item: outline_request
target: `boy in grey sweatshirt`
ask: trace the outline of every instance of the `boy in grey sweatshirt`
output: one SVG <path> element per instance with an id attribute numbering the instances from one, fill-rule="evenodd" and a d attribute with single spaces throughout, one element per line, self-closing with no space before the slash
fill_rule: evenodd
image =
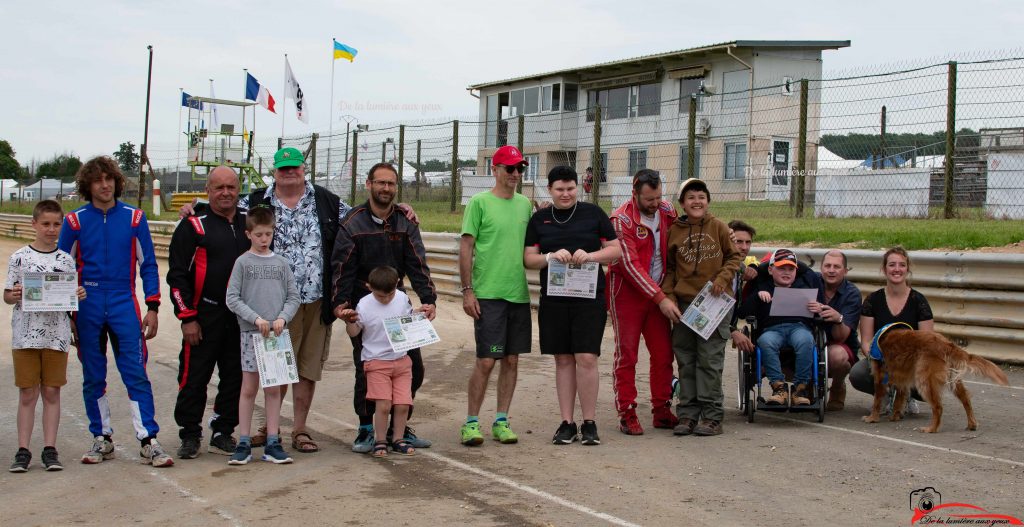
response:
<path id="1" fill-rule="evenodd" d="M 241 335 L 241 364 L 243 375 L 239 404 L 239 422 L 240 438 L 235 451 L 228 463 L 232 465 L 243 465 L 251 461 L 251 424 L 255 400 L 260 384 L 253 337 L 257 333 L 265 337 L 272 331 L 278 337 L 297 311 L 300 301 L 297 287 L 288 262 L 270 250 L 274 229 L 274 216 L 271 208 L 257 207 L 247 213 L 246 234 L 251 241 L 251 249 L 236 259 L 226 293 L 226 305 L 238 318 Z M 279 464 L 293 462 L 281 445 L 279 431 L 280 410 L 282 402 L 281 386 L 264 387 L 267 424 L 269 433 L 262 460 Z"/>

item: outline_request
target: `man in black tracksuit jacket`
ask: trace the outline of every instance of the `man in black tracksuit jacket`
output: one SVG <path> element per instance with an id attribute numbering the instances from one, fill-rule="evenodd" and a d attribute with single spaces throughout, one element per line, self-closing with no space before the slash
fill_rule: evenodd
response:
<path id="1" fill-rule="evenodd" d="M 234 447 L 231 435 L 238 423 L 238 405 L 241 380 L 239 329 L 235 315 L 229 311 L 225 303 L 227 284 L 236 258 L 250 248 L 250 242 L 245 234 L 246 212 L 237 208 L 239 182 L 234 170 L 220 166 L 210 173 L 207 185 L 210 206 L 198 215 L 185 218 L 178 225 L 173 234 L 169 252 L 169 268 L 166 279 L 170 289 L 175 314 L 181 322 L 183 337 L 178 373 L 179 389 L 174 414 L 182 444 L 178 456 L 186 459 L 196 457 L 202 433 L 202 422 L 207 400 L 207 386 L 216 365 L 219 375 L 218 391 L 214 404 L 210 452 L 232 455 Z"/>
<path id="2" fill-rule="evenodd" d="M 437 295 L 429 274 L 424 247 L 418 225 L 411 221 L 392 204 L 397 190 L 397 174 L 391 164 L 381 163 L 371 167 L 366 185 L 370 195 L 369 201 L 349 211 L 339 227 L 331 263 L 333 271 L 333 304 L 336 315 L 345 307 L 354 308 L 362 297 L 371 293 L 366 284 L 370 271 L 379 266 L 390 266 L 396 269 L 402 281 L 407 275 L 424 309 L 432 319 Z M 367 453 L 373 444 L 372 421 L 375 409 L 374 401 L 366 401 L 367 386 L 361 359 L 361 337 L 352 337 L 355 372 L 354 407 L 360 421 L 360 430 L 352 450 Z M 422 357 L 419 348 L 408 352 L 412 365 L 412 391 L 413 397 L 423 381 L 424 369 Z M 416 437 L 408 428 L 404 435 L 418 448 L 429 447 L 429 441 Z"/>

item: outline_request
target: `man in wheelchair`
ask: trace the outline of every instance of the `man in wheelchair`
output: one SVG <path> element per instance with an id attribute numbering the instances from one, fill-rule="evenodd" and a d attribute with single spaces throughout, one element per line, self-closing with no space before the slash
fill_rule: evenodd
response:
<path id="1" fill-rule="evenodd" d="M 792 316 L 770 316 L 771 304 L 776 288 L 793 287 L 797 277 L 798 262 L 794 253 L 787 249 L 778 249 L 771 256 L 768 267 L 771 280 L 760 280 L 755 284 L 756 290 L 745 299 L 739 310 L 740 317 L 755 317 L 759 333 L 756 342 L 761 351 L 761 361 L 773 393 L 765 399 L 765 405 L 807 406 L 811 404 L 809 390 L 815 365 L 814 352 L 814 320 L 806 317 Z M 793 347 L 795 358 L 792 392 L 787 388 L 780 358 L 780 350 L 786 346 Z M 818 283 L 801 283 L 797 286 L 818 289 Z M 804 273 L 801 278 L 806 281 L 817 277 L 812 273 Z"/>

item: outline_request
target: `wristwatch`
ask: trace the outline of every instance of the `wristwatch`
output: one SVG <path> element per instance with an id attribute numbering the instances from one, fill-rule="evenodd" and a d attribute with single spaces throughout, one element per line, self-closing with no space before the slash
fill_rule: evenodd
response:
<path id="1" fill-rule="evenodd" d="M 840 313 L 840 317 L 837 323 L 838 324 L 842 324 L 844 319 L 844 317 L 842 313 Z"/>

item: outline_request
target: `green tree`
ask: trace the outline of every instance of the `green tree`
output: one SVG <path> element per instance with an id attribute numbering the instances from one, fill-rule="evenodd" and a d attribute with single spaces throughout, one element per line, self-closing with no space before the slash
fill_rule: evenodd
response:
<path id="1" fill-rule="evenodd" d="M 135 146 L 131 141 L 120 143 L 118 151 L 114 152 L 113 156 L 118 162 L 122 171 L 126 174 L 137 174 L 139 169 L 140 161 L 140 154 L 135 152 Z"/>
<path id="2" fill-rule="evenodd" d="M 0 140 L 0 179 L 13 179 L 21 182 L 25 175 L 25 171 L 15 159 L 15 151 L 8 141 L 4 140 Z"/>
<path id="3" fill-rule="evenodd" d="M 82 164 L 79 158 L 73 154 L 61 154 L 39 165 L 36 171 L 37 178 L 42 179 L 58 179 L 65 182 L 73 182 L 75 179 L 75 175 Z"/>

